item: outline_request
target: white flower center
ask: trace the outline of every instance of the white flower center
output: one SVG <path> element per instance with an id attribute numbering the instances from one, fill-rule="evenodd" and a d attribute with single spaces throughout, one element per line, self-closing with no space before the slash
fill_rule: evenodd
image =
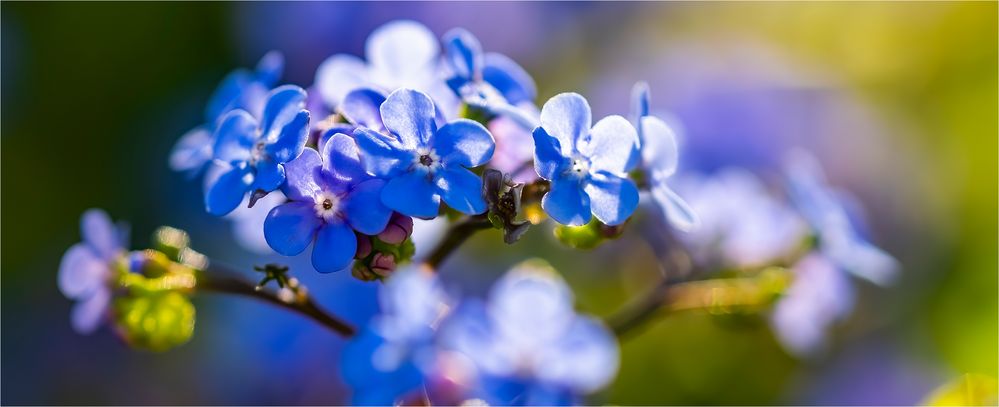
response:
<path id="1" fill-rule="evenodd" d="M 341 201 L 339 197 L 332 193 L 328 192 L 322 192 L 316 196 L 314 208 L 317 216 L 328 222 L 333 220 L 339 215 Z"/>
<path id="2" fill-rule="evenodd" d="M 429 172 L 433 171 L 435 168 L 440 166 L 440 156 L 432 149 L 418 149 L 416 154 L 413 160 L 414 168 L 423 170 Z"/>
<path id="3" fill-rule="evenodd" d="M 588 159 L 579 156 L 575 156 L 572 160 L 570 169 L 569 170 L 570 174 L 579 177 L 583 177 L 589 172 L 590 164 Z"/>

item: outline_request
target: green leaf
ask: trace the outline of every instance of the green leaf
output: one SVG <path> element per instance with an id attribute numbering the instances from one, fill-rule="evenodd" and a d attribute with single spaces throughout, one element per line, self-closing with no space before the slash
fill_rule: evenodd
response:
<path id="1" fill-rule="evenodd" d="M 168 291 L 148 295 L 120 297 L 114 301 L 114 313 L 119 331 L 127 343 L 134 348 L 156 351 L 164 351 L 186 343 L 193 334 L 195 322 L 195 309 L 187 297 L 177 292 Z"/>

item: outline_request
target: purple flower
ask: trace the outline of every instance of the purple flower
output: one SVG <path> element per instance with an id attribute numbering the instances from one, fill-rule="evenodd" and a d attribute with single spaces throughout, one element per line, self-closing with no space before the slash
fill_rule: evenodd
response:
<path id="1" fill-rule="evenodd" d="M 641 166 L 647 179 L 652 197 L 672 226 L 683 231 L 689 231 L 696 227 L 698 220 L 695 213 L 684 200 L 679 197 L 668 185 L 666 181 L 675 173 L 678 165 L 678 152 L 676 138 L 673 132 L 665 122 L 649 113 L 650 98 L 648 86 L 644 81 L 636 84 L 633 90 L 633 112 L 636 122 L 636 127 L 641 146 Z"/>
<path id="2" fill-rule="evenodd" d="M 478 373 L 477 390 L 468 396 L 482 398 L 491 404 L 558 404 L 573 403 L 575 397 L 593 392 L 608 384 L 616 374 L 618 363 L 618 348 L 614 336 L 594 318 L 577 315 L 574 310 L 572 292 L 551 268 L 526 263 L 512 269 L 492 287 L 487 305 L 473 301 L 464 303 L 443 326 L 440 334 L 443 349 L 461 353 L 470 359 Z"/>
<path id="3" fill-rule="evenodd" d="M 367 172 L 389 180 L 381 193 L 381 201 L 390 208 L 407 216 L 430 218 L 437 216 L 441 199 L 458 212 L 477 214 L 486 211 L 486 204 L 482 195 L 482 179 L 468 169 L 484 164 L 492 156 L 495 145 L 492 135 L 479 123 L 465 119 L 457 119 L 437 129 L 435 104 L 427 94 L 410 89 L 401 89 L 390 94 L 379 110 L 386 134 L 366 128 L 359 128 L 353 133 L 365 158 L 364 163 Z"/>
<path id="4" fill-rule="evenodd" d="M 285 180 L 284 164 L 300 155 L 308 138 L 309 112 L 304 107 L 306 96 L 305 91 L 297 86 L 285 85 L 271 91 L 259 122 L 245 110 L 233 110 L 223 117 L 215 135 L 214 156 L 215 164 L 227 168 L 209 189 L 205 197 L 206 208 L 209 213 L 218 216 L 224 215 L 235 209 L 249 191 L 271 192 L 281 186 Z"/>
<path id="5" fill-rule="evenodd" d="M 816 159 L 805 151 L 795 150 L 788 157 L 785 172 L 787 177 L 789 193 L 793 202 L 817 234 L 819 247 L 823 254 L 840 268 L 857 276 L 882 285 L 890 283 L 897 275 L 899 264 L 893 257 L 876 247 L 863 237 L 859 231 L 857 217 L 848 212 L 848 195 L 829 187 L 821 167 Z"/>
<path id="6" fill-rule="evenodd" d="M 374 236 L 384 230 L 392 213 L 388 208 L 381 204 L 379 197 L 385 184 L 383 180 L 373 178 L 364 171 L 355 141 L 346 134 L 334 134 L 325 145 L 321 156 L 315 149 L 305 149 L 299 157 L 285 165 L 287 180 L 284 191 L 290 202 L 273 208 L 264 223 L 264 235 L 268 244 L 279 254 L 291 256 L 301 253 L 314 241 L 312 264 L 317 271 L 327 273 L 344 269 L 349 265 L 357 250 L 356 232 Z"/>
<path id="7" fill-rule="evenodd" d="M 195 175 L 211 160 L 214 141 L 214 132 L 222 117 L 231 110 L 240 109 L 248 111 L 255 117 L 260 117 L 269 91 L 276 83 L 282 74 L 284 63 L 282 53 L 272 51 L 263 56 L 254 71 L 239 69 L 227 75 L 215 90 L 206 108 L 205 115 L 206 123 L 193 129 L 181 137 L 173 149 L 169 158 L 169 166 L 175 171 L 188 172 L 191 176 Z"/>
<path id="8" fill-rule="evenodd" d="M 638 190 L 634 182 L 628 178 L 628 172 L 635 166 L 631 158 L 637 151 L 639 141 L 635 128 L 624 118 L 616 115 L 606 117 L 591 128 L 592 121 L 590 106 L 584 97 L 574 93 L 562 93 L 550 99 L 542 108 L 540 119 L 541 125 L 534 130 L 535 154 L 535 167 L 539 176 L 551 182 L 551 189 L 543 198 L 542 207 L 556 221 L 562 224 L 578 226 L 589 222 L 592 214 L 605 224 L 614 225 L 623 223 L 636 209 L 639 198 Z"/>
<path id="9" fill-rule="evenodd" d="M 78 301 L 71 314 L 72 327 L 79 333 L 85 334 L 93 332 L 107 316 L 111 295 L 111 280 L 117 263 L 124 254 L 127 237 L 127 227 L 123 225 L 114 225 L 109 217 L 103 210 L 91 209 L 84 213 L 81 219 L 81 233 L 84 241 L 74 245 L 66 252 L 61 261 L 58 277 L 58 285 L 60 290 L 66 297 Z"/>

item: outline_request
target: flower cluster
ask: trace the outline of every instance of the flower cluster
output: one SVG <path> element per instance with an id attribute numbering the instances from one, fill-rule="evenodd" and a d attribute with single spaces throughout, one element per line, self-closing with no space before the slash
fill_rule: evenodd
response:
<path id="1" fill-rule="evenodd" d="M 388 404 L 427 397 L 434 403 L 453 404 L 474 400 L 503 405 L 560 405 L 578 402 L 580 396 L 599 390 L 613 380 L 618 364 L 618 348 L 613 335 L 593 318 L 576 314 L 571 291 L 552 269 L 541 261 L 529 261 L 516 266 L 495 283 L 486 301 L 473 298 L 455 301 L 433 275 L 417 269 L 403 270 L 387 283 L 380 296 L 382 312 L 348 348 L 343 366 L 345 378 L 355 389 L 354 402 L 361 404 Z"/>

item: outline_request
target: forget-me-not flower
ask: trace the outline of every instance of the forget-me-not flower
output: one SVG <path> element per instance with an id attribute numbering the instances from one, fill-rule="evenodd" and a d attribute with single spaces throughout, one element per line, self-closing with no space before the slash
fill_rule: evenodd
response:
<path id="1" fill-rule="evenodd" d="M 435 104 L 427 94 L 410 89 L 401 89 L 390 94 L 379 110 L 386 132 L 379 132 L 365 128 L 354 130 L 354 136 L 364 157 L 363 163 L 368 172 L 388 180 L 381 194 L 381 200 L 388 207 L 407 216 L 430 218 L 437 216 L 441 199 L 452 209 L 468 214 L 479 214 L 487 209 L 482 193 L 482 179 L 468 169 L 485 164 L 492 156 L 495 146 L 492 135 L 479 123 L 465 119 L 457 119 L 437 128 Z"/>
<path id="2" fill-rule="evenodd" d="M 458 101 L 439 74 L 440 64 L 440 46 L 434 33 L 418 22 L 407 20 L 397 20 L 385 24 L 371 32 L 365 44 L 366 61 L 352 55 L 337 54 L 330 57 L 317 68 L 315 83 L 327 104 L 332 108 L 338 108 L 348 93 L 359 87 L 373 87 L 388 93 L 401 88 L 411 88 L 430 94 L 449 118 L 455 116 Z"/>
<path id="3" fill-rule="evenodd" d="M 435 358 L 434 339 L 437 326 L 450 310 L 450 302 L 441 285 L 434 275 L 414 268 L 400 270 L 389 278 L 379 293 L 380 312 L 348 345 L 344 352 L 342 368 L 345 380 L 354 390 L 353 403 L 364 405 L 391 405 L 423 388 L 426 382 L 426 372 L 430 371 Z"/>
<path id="4" fill-rule="evenodd" d="M 695 211 L 668 186 L 666 180 L 676 173 L 678 162 L 678 150 L 675 135 L 669 126 L 659 118 L 649 114 L 650 99 L 648 86 L 644 81 L 636 84 L 633 90 L 633 112 L 636 122 L 636 128 L 640 142 L 641 166 L 646 176 L 652 198 L 661 209 L 666 219 L 677 229 L 688 232 L 695 227 L 698 221 Z"/>
<path id="5" fill-rule="evenodd" d="M 812 253 L 798 261 L 792 268 L 795 276 L 791 285 L 776 304 L 770 319 L 771 325 L 778 340 L 788 351 L 798 356 L 809 356 L 822 349 L 826 342 L 826 332 L 832 324 L 847 317 L 852 310 L 855 296 L 853 287 L 848 277 L 828 258 L 820 253 Z"/>
<path id="6" fill-rule="evenodd" d="M 478 377 L 475 389 L 469 396 L 483 399 L 491 404 L 511 405 L 564 404 L 578 402 L 577 397 L 597 390 L 608 384 L 616 374 L 618 363 L 618 348 L 614 336 L 601 324 L 592 318 L 575 314 L 573 307 L 573 298 L 570 288 L 550 268 L 525 262 L 511 270 L 493 286 L 486 304 L 476 301 L 465 302 L 443 326 L 440 333 L 442 348 L 461 353 L 473 362 Z"/>
<path id="7" fill-rule="evenodd" d="M 590 106 L 584 97 L 575 93 L 562 93 L 552 98 L 543 106 L 540 117 L 541 125 L 534 130 L 535 156 L 535 167 L 539 176 L 551 182 L 551 189 L 542 200 L 543 209 L 556 221 L 565 225 L 579 226 L 589 222 L 592 214 L 605 224 L 616 225 L 623 223 L 636 209 L 639 198 L 638 190 L 634 182 L 628 178 L 628 173 L 635 165 L 631 158 L 637 151 L 639 140 L 635 129 L 625 118 L 615 115 L 606 117 L 591 127 L 592 122 Z"/>
<path id="8" fill-rule="evenodd" d="M 301 154 L 309 134 L 309 112 L 304 109 L 306 94 L 302 88 L 286 84 L 271 91 L 259 121 L 246 111 L 239 109 L 231 111 L 222 118 L 216 132 L 213 156 L 216 164 L 227 168 L 209 188 L 205 198 L 206 208 L 209 213 L 218 216 L 227 214 L 237 207 L 247 192 L 256 191 L 270 192 L 281 186 L 285 180 L 284 163 L 293 160 Z"/>
<path id="9" fill-rule="evenodd" d="M 124 256 L 128 235 L 126 226 L 113 224 L 107 213 L 98 209 L 90 209 L 83 214 L 80 225 L 83 242 L 74 245 L 68 249 L 61 261 L 57 280 L 60 291 L 67 297 L 78 301 L 74 307 L 71 316 L 72 327 L 78 332 L 86 334 L 93 332 L 107 315 L 112 294 L 111 285 L 116 263 Z"/>
<path id="10" fill-rule="evenodd" d="M 863 237 L 857 228 L 856 219 L 848 210 L 846 204 L 847 195 L 828 186 L 822 168 L 814 157 L 802 150 L 795 150 L 788 157 L 786 168 L 789 194 L 793 202 L 817 234 L 819 247 L 823 254 L 840 268 L 857 276 L 878 284 L 889 284 L 896 276 L 899 266 L 897 260 L 872 244 Z"/>
<path id="11" fill-rule="evenodd" d="M 284 62 L 282 54 L 272 50 L 260 59 L 254 71 L 239 69 L 226 76 L 212 95 L 205 110 L 205 123 L 189 131 L 178 140 L 169 157 L 169 166 L 175 171 L 180 171 L 195 175 L 211 160 L 214 141 L 214 132 L 222 117 L 231 110 L 240 109 L 250 112 L 253 117 L 260 117 L 268 92 L 277 82 L 283 72 Z"/>
<path id="12" fill-rule="evenodd" d="M 476 37 L 463 28 L 454 28 L 443 36 L 446 52 L 446 59 L 449 77 L 447 81 L 448 86 L 465 102 L 485 109 L 494 114 L 508 116 L 525 127 L 532 129 L 537 125 L 537 119 L 526 113 L 517 108 L 532 106 L 537 94 L 535 83 L 529 74 L 515 62 L 502 54 L 494 53 L 483 53 L 481 45 Z"/>
<path id="13" fill-rule="evenodd" d="M 390 209 L 381 204 L 379 197 L 386 181 L 372 177 L 364 171 L 355 141 L 346 134 L 334 134 L 325 144 L 322 156 L 314 149 L 305 149 L 299 157 L 284 165 L 288 180 L 283 190 L 290 201 L 272 209 L 264 223 L 264 235 L 268 244 L 279 254 L 291 256 L 301 253 L 314 241 L 312 264 L 317 271 L 327 273 L 344 269 L 349 265 L 357 250 L 357 238 L 354 231 L 369 235 L 376 235 L 384 230 L 392 213 Z"/>

